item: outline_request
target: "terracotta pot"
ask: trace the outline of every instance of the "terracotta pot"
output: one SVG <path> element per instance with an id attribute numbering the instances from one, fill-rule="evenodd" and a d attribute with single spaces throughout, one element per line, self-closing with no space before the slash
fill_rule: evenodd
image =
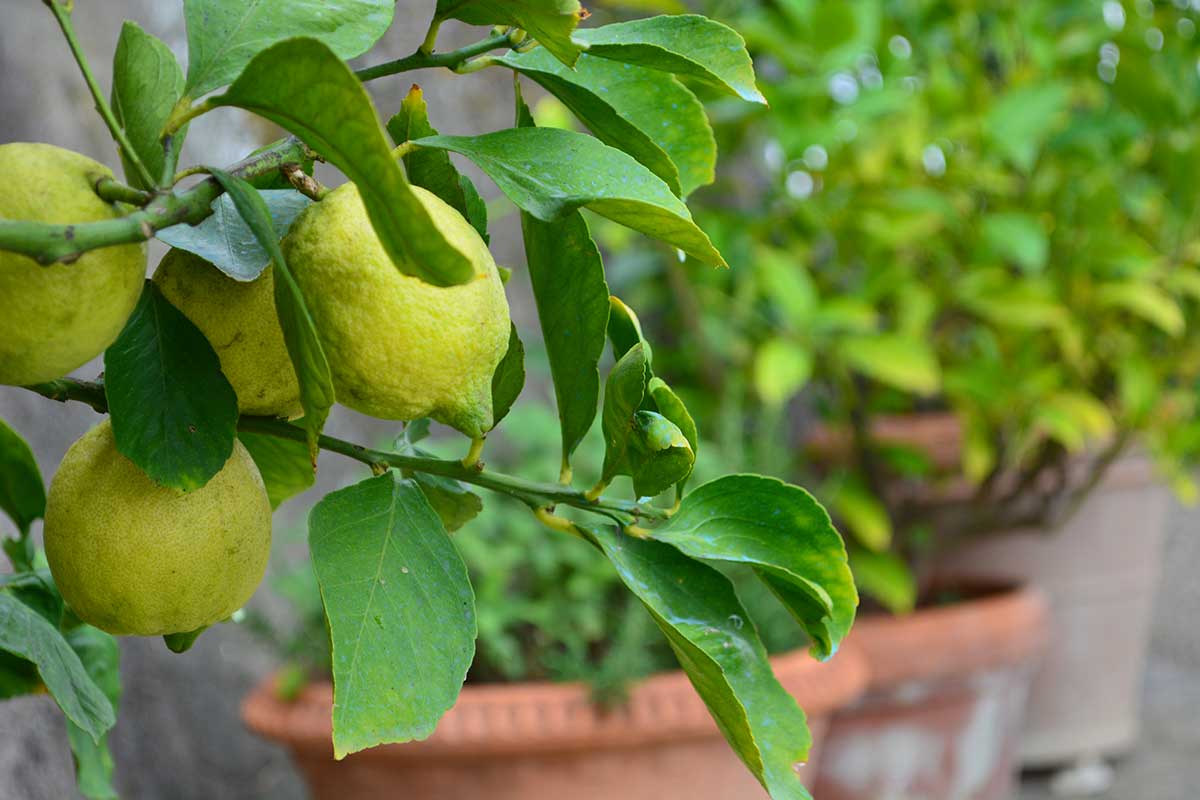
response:
<path id="1" fill-rule="evenodd" d="M 633 688 L 627 706 L 605 713 L 590 703 L 588 688 L 579 684 L 532 683 L 465 687 L 456 706 L 443 718 L 434 734 L 426 741 L 378 747 L 334 762 L 331 744 L 331 684 L 310 684 L 293 704 L 276 698 L 272 679 L 263 683 L 244 701 L 243 716 L 249 728 L 288 747 L 307 778 L 315 799 L 402 798 L 409 800 L 531 800 L 566 797 L 576 800 L 661 800 L 666 797 L 693 800 L 731 800 L 764 796 L 763 790 L 725 743 L 686 676 L 678 671 L 651 677 Z M 850 644 L 828 663 L 820 664 L 801 651 L 772 659 L 777 676 L 807 711 L 815 742 L 821 740 L 831 711 L 858 696 L 868 682 L 863 656 Z M 811 780 L 815 748 L 800 778 Z"/>
<path id="2" fill-rule="evenodd" d="M 938 574 L 962 576 L 988 575 L 1031 581 L 1044 588 L 1050 599 L 1054 626 L 1049 650 L 1034 680 L 1021 749 L 1023 762 L 1030 766 L 1051 766 L 1081 758 L 1121 754 L 1136 741 L 1143 674 L 1150 632 L 1153 600 L 1161 564 L 1166 515 L 1170 502 L 1169 490 L 1154 482 L 1151 466 L 1143 459 L 1132 457 L 1117 461 L 1097 488 L 1062 526 L 1054 530 L 1030 529 L 1009 531 L 972 542 L 941 560 Z"/>
<path id="3" fill-rule="evenodd" d="M 1005 591 L 950 605 L 921 610 L 904 617 L 873 615 L 859 619 L 847 641 L 860 647 L 867 659 L 872 678 L 868 692 L 853 705 L 836 712 L 825 740 L 814 795 L 821 800 L 1005 800 L 1013 794 L 1019 733 L 1026 696 L 1036 662 L 1047 638 L 1048 602 L 1038 590 L 1025 588 Z"/>

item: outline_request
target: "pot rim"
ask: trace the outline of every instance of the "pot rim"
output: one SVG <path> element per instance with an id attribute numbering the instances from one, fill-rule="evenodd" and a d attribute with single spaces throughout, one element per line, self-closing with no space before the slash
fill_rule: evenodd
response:
<path id="1" fill-rule="evenodd" d="M 614 710 L 600 710 L 590 700 L 590 689 L 583 683 L 538 682 L 465 686 L 455 706 L 442 718 L 433 734 L 426 740 L 377 747 L 356 754 L 356 758 L 384 757 L 392 759 L 469 759 L 637 747 L 720 735 L 706 707 L 681 669 L 649 676 L 631 688 L 628 703 Z M 261 681 L 242 703 L 242 717 L 250 730 L 294 749 L 331 756 L 332 684 L 327 681 L 310 683 L 291 704 L 277 699 L 275 674 Z M 863 655 L 853 643 L 847 643 L 829 662 L 819 662 L 802 649 L 771 658 L 777 677 L 811 717 L 820 718 L 853 701 L 866 690 L 870 676 Z"/>

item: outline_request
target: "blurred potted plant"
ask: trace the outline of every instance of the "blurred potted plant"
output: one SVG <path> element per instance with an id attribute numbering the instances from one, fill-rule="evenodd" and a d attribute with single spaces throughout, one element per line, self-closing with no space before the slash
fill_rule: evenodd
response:
<path id="1" fill-rule="evenodd" d="M 1057 624 L 1020 746 L 1028 764 L 1122 750 L 1131 743 L 1169 483 L 1186 499 L 1195 493 L 1186 471 L 1200 441 L 1195 392 L 1200 356 L 1200 249 L 1190 177 L 1197 164 L 1195 12 L 1145 3 L 1127 16 L 1119 3 L 1036 3 L 1023 6 L 822 2 L 713 4 L 735 15 L 749 40 L 774 113 L 768 119 L 717 103 L 718 136 L 734 168 L 696 199 L 732 261 L 748 267 L 687 287 L 675 259 L 630 255 L 616 290 L 635 301 L 657 338 L 668 380 L 695 405 L 717 404 L 731 417 L 728 443 L 752 431 L 753 463 L 820 474 L 820 495 L 853 539 L 852 564 L 861 590 L 892 611 L 907 612 L 936 589 L 980 577 L 1031 580 L 1048 590 Z M 882 750 L 862 759 L 847 736 L 844 769 L 817 786 L 823 798 L 875 796 L 869 766 L 925 796 L 998 796 L 984 774 L 973 794 L 950 782 L 933 792 L 910 760 L 900 778 Z M 875 684 L 920 675 L 899 670 L 905 637 L 883 634 L 924 620 L 922 611 L 905 620 L 862 620 L 859 643 L 879 635 Z M 859 720 L 881 711 L 868 701 Z"/>
<path id="2" fill-rule="evenodd" d="M 287 745 L 317 797 L 373 797 L 398 784 L 413 798 L 477 797 L 522 798 L 565 792 L 583 798 L 657 798 L 683 790 L 697 798 L 751 795 L 761 790 L 734 755 L 725 750 L 721 736 L 683 673 L 673 669 L 674 657 L 641 603 L 625 601 L 616 573 L 586 543 L 566 537 L 547 537 L 521 504 L 493 504 L 484 511 L 460 485 L 440 480 L 421 484 L 451 529 L 472 522 L 454 534 L 475 586 L 479 628 L 477 654 L 459 701 L 429 740 L 368 750 L 342 763 L 334 762 L 330 745 L 331 692 L 328 636 L 316 582 L 302 542 L 288 543 L 274 556 L 272 582 L 291 609 L 286 615 L 252 612 L 248 622 L 275 643 L 287 665 L 246 699 L 243 716 L 252 730 Z M 771 652 L 776 673 L 806 710 L 814 741 L 809 764 L 816 758 L 832 710 L 856 698 L 868 682 L 865 664 L 852 646 L 825 664 L 805 653 L 806 640 L 788 613 L 764 590 L 733 573 L 738 592 Z M 558 438 L 552 408 L 530 402 L 514 408 L 506 423 L 516 435 L 499 434 L 489 445 L 490 464 L 521 464 L 550 478 L 558 468 Z M 599 469 L 603 454 L 602 438 L 593 432 L 574 454 L 578 470 Z M 402 449 L 430 447 L 425 421 L 410 425 L 397 444 Z M 721 459 L 712 456 L 698 464 L 701 475 L 709 471 Z"/>

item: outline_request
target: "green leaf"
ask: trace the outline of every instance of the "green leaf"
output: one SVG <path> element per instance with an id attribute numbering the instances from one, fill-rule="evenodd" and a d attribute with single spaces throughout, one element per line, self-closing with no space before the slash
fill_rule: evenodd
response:
<path id="1" fill-rule="evenodd" d="M 266 204 L 258 191 L 245 181 L 221 170 L 212 169 L 212 173 L 230 196 L 237 210 L 268 254 L 274 267 L 274 299 L 286 346 L 298 379 L 301 404 L 305 413 L 299 424 L 305 430 L 311 463 L 315 467 L 318 448 L 317 441 L 335 399 L 330 369 L 313 321 L 300 288 L 280 249 Z"/>
<path id="2" fill-rule="evenodd" d="M 506 353 L 494 372 L 492 382 L 493 416 L 493 430 L 507 414 L 521 393 L 525 382 L 524 347 L 519 337 L 515 324 L 511 324 L 509 341 Z"/>
<path id="3" fill-rule="evenodd" d="M 839 482 L 829 501 L 834 513 L 859 543 L 871 551 L 879 552 L 885 550 L 890 546 L 893 535 L 893 528 L 891 519 L 887 509 L 863 484 L 852 478 Z"/>
<path id="4" fill-rule="evenodd" d="M 502 63 L 537 82 L 560 100 L 603 142 L 628 153 L 667 183 L 676 194 L 685 197 L 697 188 L 713 182 L 716 157 L 716 144 L 702 104 L 692 93 L 670 74 L 585 55 L 581 56 L 574 69 L 567 68 L 540 48 L 523 54 L 509 53 L 501 59 Z"/>
<path id="5" fill-rule="evenodd" d="M 161 177 L 165 167 L 165 157 L 160 135 L 167 120 L 183 93 L 184 85 L 183 73 L 171 50 L 157 38 L 143 31 L 135 22 L 126 20 L 123 25 L 113 59 L 112 111 L 139 159 L 156 181 Z M 144 182 L 122 153 L 121 157 L 127 182 L 138 188 L 153 189 Z M 187 132 L 184 127 L 172 137 L 171 146 L 177 158 Z"/>
<path id="6" fill-rule="evenodd" d="M 559 222 L 543 222 L 525 212 L 521 216 L 527 264 L 552 377 L 561 431 L 563 468 L 568 468 L 571 456 L 594 422 L 599 402 L 599 361 L 603 352 L 609 316 L 609 295 L 601 255 L 580 212 L 574 212 Z"/>
<path id="7" fill-rule="evenodd" d="M 169 303 L 154 283 L 147 282 L 137 305 L 117 340 L 105 351 L 105 389 L 117 449 L 157 483 L 184 491 L 199 488 L 224 467 L 233 450 L 238 411 L 236 394 L 221 371 L 218 357 L 203 334 L 180 312 Z"/>
<path id="8" fill-rule="evenodd" d="M 458 152 L 474 161 L 517 206 L 546 223 L 561 219 L 582 207 L 672 245 L 708 264 L 727 265 L 704 232 L 696 226 L 685 204 L 671 192 L 670 187 L 630 156 L 587 135 L 558 129 L 519 127 L 473 137 L 437 136 L 415 140 L 416 145 Z"/>
<path id="9" fill-rule="evenodd" d="M 422 739 L 432 733 L 440 717 L 455 703 L 473 657 L 476 623 L 473 594 L 465 565 L 418 485 L 388 473 L 327 495 L 312 511 L 309 520 L 309 543 L 331 634 L 334 689 L 333 739 L 335 758 L 380 744 Z"/>
<path id="10" fill-rule="evenodd" d="M 1021 213 L 994 213 L 986 216 L 981 225 L 981 235 L 988 248 L 1002 258 L 1015 264 L 1026 272 L 1041 272 L 1046 266 L 1050 247 L 1049 238 L 1035 217 Z"/>
<path id="11" fill-rule="evenodd" d="M 812 800 L 795 775 L 794 766 L 807 761 L 811 739 L 802 709 L 772 674 L 765 650 L 728 580 L 713 568 L 690 559 L 668 544 L 627 536 L 611 529 L 592 529 L 587 531 L 614 565 L 622 581 L 648 608 L 731 747 L 775 800 Z"/>
<path id="12" fill-rule="evenodd" d="M 574 64 L 582 47 L 570 37 L 584 14 L 578 0 L 438 0 L 435 13 L 438 20 L 453 18 L 473 25 L 510 25 L 527 31 L 558 59 L 569 66 Z"/>
<path id="13" fill-rule="evenodd" d="M 634 428 L 634 416 L 642 404 L 650 374 L 644 351 L 640 344 L 630 349 L 612 368 L 606 382 L 602 419 L 602 426 L 606 447 L 601 479 L 607 481 L 620 474 L 629 474 L 628 455 Z"/>
<path id="14" fill-rule="evenodd" d="M 1096 298 L 1101 306 L 1121 309 L 1154 325 L 1170 336 L 1175 337 L 1182 335 L 1186 328 L 1186 322 L 1178 303 L 1166 292 L 1154 285 L 1134 280 L 1105 284 L 1096 291 Z"/>
<path id="15" fill-rule="evenodd" d="M 812 374 L 813 366 L 812 354 L 798 343 L 782 338 L 772 338 L 763 343 L 756 352 L 753 368 L 753 377 L 755 388 L 763 402 L 772 406 L 781 406 L 791 399 L 808 381 Z"/>
<path id="16" fill-rule="evenodd" d="M 463 483 L 453 479 L 421 472 L 404 471 L 404 477 L 415 481 L 449 533 L 456 532 L 483 510 L 482 500 Z M 403 436 L 398 439 L 396 445 L 399 452 L 424 457 L 437 457 L 432 453 L 416 446 L 416 442 L 428 435 L 428 418 L 409 423 Z"/>
<path id="17" fill-rule="evenodd" d="M 695 458 L 690 442 L 677 425 L 659 413 L 640 409 L 634 414 L 630 446 L 627 452 L 627 468 L 632 478 L 635 494 L 640 497 L 652 497 L 685 480 L 691 473 Z"/>
<path id="18" fill-rule="evenodd" d="M 251 433 L 243 431 L 238 433 L 239 438 L 254 460 L 263 479 L 272 508 L 276 508 L 287 500 L 311 488 L 316 479 L 307 444 L 274 436 Z"/>
<path id="19" fill-rule="evenodd" d="M 715 560 L 751 565 L 776 593 L 812 640 L 811 651 L 817 658 L 828 658 L 834 653 L 853 622 L 858 601 L 843 542 L 823 508 L 807 491 L 772 478 L 750 475 L 730 475 L 704 484 L 685 496 L 679 509 L 666 524 L 651 531 L 652 538 L 672 545 L 691 558 Z"/>
<path id="20" fill-rule="evenodd" d="M 988 112 L 983 122 L 986 135 L 994 148 L 1025 173 L 1031 170 L 1045 141 L 1054 130 L 1059 120 L 1064 118 L 1068 107 L 1069 91 L 1064 84 L 1043 82 L 1012 88 L 999 98 Z"/>
<path id="21" fill-rule="evenodd" d="M 1051 438 L 1056 440 L 1069 451 L 1079 451 L 1092 441 L 1105 439 L 1113 434 L 1115 423 L 1107 406 L 1101 401 L 1087 393 L 1062 391 L 1041 399 L 1035 410 L 1034 423 Z"/>
<path id="22" fill-rule="evenodd" d="M 456 169 L 445 151 L 422 149 L 415 149 L 402 157 L 409 181 L 432 192 L 468 219 L 486 241 L 487 237 L 486 206 L 483 206 L 482 225 L 480 225 L 478 209 L 473 207 L 478 195 L 472 183 Z M 387 122 L 387 131 L 397 145 L 415 139 L 439 134 L 429 121 L 427 105 L 419 86 L 413 85 L 402 102 L 400 111 Z"/>
<path id="23" fill-rule="evenodd" d="M 644 350 L 647 363 L 652 363 L 652 348 L 644 336 L 640 322 L 635 312 L 621 300 L 614 295 L 609 298 L 611 307 L 607 333 L 612 345 L 614 359 L 619 360 L 634 346 L 640 344 Z"/>
<path id="24" fill-rule="evenodd" d="M 654 405 L 658 412 L 676 426 L 687 440 L 694 459 L 698 452 L 699 439 L 697 426 L 684 404 L 664 380 L 652 376 L 647 387 Z M 691 472 L 690 468 L 685 476 L 676 483 L 681 492 Z"/>
<path id="25" fill-rule="evenodd" d="M 256 55 L 227 92 L 210 100 L 215 105 L 235 106 L 257 113 L 295 134 L 355 182 L 371 223 L 385 250 L 401 271 L 436 285 L 456 285 L 470 280 L 475 274 L 469 258 L 446 240 L 414 192 L 394 159 L 365 88 L 346 64 L 326 46 L 314 39 L 300 38 L 281 42 Z"/>
<path id="26" fill-rule="evenodd" d="M 29 446 L 20 435 L 0 418 L 0 507 L 13 521 L 22 535 L 27 534 L 33 521 L 43 516 L 46 502 L 44 484 L 35 458 Z"/>
<path id="27" fill-rule="evenodd" d="M 103 631 L 83 624 L 66 634 L 66 640 L 79 657 L 85 670 L 111 703 L 115 716 L 121 693 L 119 662 L 120 654 L 116 639 Z M 116 800 L 118 796 L 112 782 L 114 764 L 108 743 L 108 734 L 104 734 L 98 742 L 94 741 L 80 728 L 68 719 L 67 724 L 68 739 L 74 757 L 79 793 L 90 800 Z"/>
<path id="28" fill-rule="evenodd" d="M 862 593 L 869 595 L 894 614 L 903 614 L 912 611 L 916 604 L 917 590 L 915 578 L 909 567 L 898 555 L 886 552 L 877 553 L 852 548 L 850 559 L 851 568 L 857 586 Z"/>
<path id="29" fill-rule="evenodd" d="M 95 742 L 99 742 L 103 734 L 115 724 L 113 705 L 86 670 L 79 657 L 60 633 L 36 612 L 26 606 L 8 592 L 0 592 L 0 649 L 31 662 L 36 666 L 43 682 L 66 716 Z"/>
<path id="30" fill-rule="evenodd" d="M 195 254 L 208 261 L 234 280 L 245 282 L 255 280 L 270 263 L 270 256 L 238 212 L 231 197 L 223 193 L 212 204 L 212 214 L 197 225 L 178 224 L 159 231 L 155 237 L 169 245 Z M 296 217 L 312 203 L 309 198 L 293 189 L 259 191 L 268 209 L 276 240 L 281 238 L 287 233 Z"/>
<path id="31" fill-rule="evenodd" d="M 876 334 L 878 335 L 845 337 L 840 342 L 840 356 L 853 369 L 869 377 L 899 389 L 923 395 L 929 395 L 937 392 L 941 384 L 941 375 L 936 355 L 927 343 L 919 339 L 893 334 Z"/>
<path id="32" fill-rule="evenodd" d="M 766 100 L 756 86 L 753 65 L 742 37 L 729 27 L 701 15 L 670 15 L 647 18 L 576 31 L 575 40 L 584 44 L 588 55 L 614 60 L 696 78 L 750 102 L 766 105 Z"/>
<path id="33" fill-rule="evenodd" d="M 394 0 L 278 0 L 247 2 L 243 0 L 184 0 L 184 13 L 186 21 L 189 59 L 186 90 L 189 96 L 195 98 L 231 82 L 254 57 L 267 47 L 287 38 L 305 36 L 319 40 L 341 59 L 349 59 L 366 52 L 388 29 L 393 18 Z"/>

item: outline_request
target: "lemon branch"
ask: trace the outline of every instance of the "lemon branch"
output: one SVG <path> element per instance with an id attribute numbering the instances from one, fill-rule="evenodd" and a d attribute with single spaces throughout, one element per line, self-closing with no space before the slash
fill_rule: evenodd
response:
<path id="1" fill-rule="evenodd" d="M 443 53 L 425 52 L 422 48 L 408 56 L 356 71 L 357 77 L 364 82 L 387 76 L 420 69 L 442 67 L 457 71 L 468 61 L 476 56 L 501 48 L 515 47 L 514 34 L 510 32 L 491 36 L 483 40 L 461 48 Z"/>
<path id="2" fill-rule="evenodd" d="M 485 469 L 479 464 L 468 466 L 461 460 L 424 457 L 375 449 L 322 434 L 317 441 L 321 449 L 348 457 L 374 468 L 381 466 L 426 473 L 456 480 L 516 498 L 536 509 L 545 509 L 557 505 L 565 505 L 598 513 L 605 516 L 622 515 L 627 518 L 656 520 L 668 518 L 668 510 L 634 502 L 602 497 L 590 498 L 585 492 L 557 483 L 543 483 Z M 85 403 L 100 413 L 107 413 L 107 403 L 103 383 L 64 378 L 58 380 L 26 387 L 30 391 L 60 402 L 73 401 Z M 267 417 L 241 416 L 238 424 L 239 430 L 305 443 L 305 431 L 282 420 Z"/>
<path id="3" fill-rule="evenodd" d="M 76 224 L 58 224 L 0 219 L 0 249 L 24 254 L 45 265 L 57 262 L 71 263 L 85 252 L 102 247 L 141 242 L 152 238 L 157 231 L 180 223 L 197 224 L 211 214 L 211 203 L 224 191 L 214 177 L 183 190 L 136 195 L 128 194 L 119 199 L 148 199 L 144 206 L 124 217 Z M 226 170 L 248 180 L 278 171 L 286 165 L 300 162 L 314 154 L 299 139 L 292 137 L 278 142 Z M 100 190 L 124 194 L 115 182 Z"/>

